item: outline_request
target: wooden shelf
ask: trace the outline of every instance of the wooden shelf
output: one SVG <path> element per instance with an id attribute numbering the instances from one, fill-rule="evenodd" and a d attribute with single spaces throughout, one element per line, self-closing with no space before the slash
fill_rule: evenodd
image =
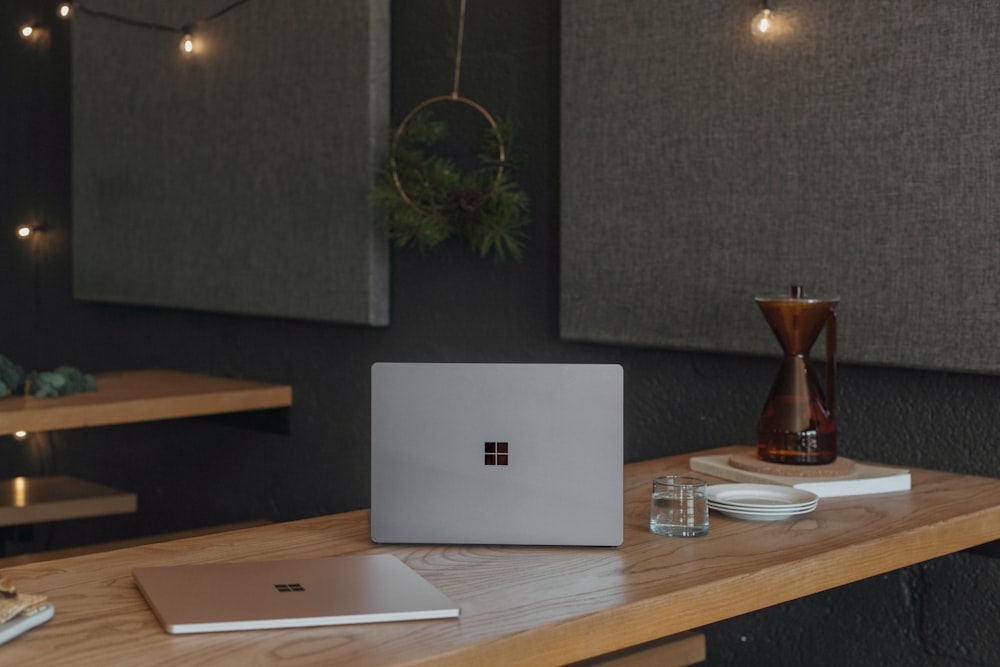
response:
<path id="1" fill-rule="evenodd" d="M 290 407 L 292 400 L 292 387 L 167 370 L 140 370 L 96 374 L 97 391 L 43 399 L 26 396 L 0 398 L 0 435 L 14 433 L 19 430 L 34 432 L 224 414 Z M 68 476 L 22 477 L 0 481 L 0 527 L 136 512 L 136 495 Z"/>
<path id="2" fill-rule="evenodd" d="M 135 513 L 137 505 L 136 495 L 72 477 L 59 475 L 46 477 L 20 477 L 0 481 L 0 526 L 12 526 L 117 514 Z"/>
<path id="3" fill-rule="evenodd" d="M 51 398 L 37 399 L 31 396 L 19 396 L 0 399 L 0 435 L 14 433 L 19 430 L 32 432 L 212 415 L 258 410 L 290 407 L 292 403 L 291 386 L 218 377 L 168 370 L 137 370 L 95 374 L 98 391 Z"/>

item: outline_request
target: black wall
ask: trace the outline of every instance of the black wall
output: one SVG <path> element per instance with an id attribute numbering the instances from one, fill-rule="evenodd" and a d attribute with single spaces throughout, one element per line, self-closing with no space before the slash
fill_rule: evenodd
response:
<path id="1" fill-rule="evenodd" d="M 523 261 L 495 265 L 454 244 L 427 256 L 395 251 L 391 260 L 391 325 L 382 329 L 75 302 L 70 277 L 70 188 L 69 27 L 56 24 L 47 38 L 29 44 L 17 38 L 16 25 L 52 17 L 55 1 L 5 0 L 0 12 L 0 352 L 30 368 L 48 369 L 65 362 L 88 371 L 162 367 L 285 383 L 294 388 L 290 435 L 269 434 L 196 419 L 35 434 L 26 442 L 0 438 L 0 476 L 70 474 L 139 493 L 137 515 L 48 524 L 7 543 L 8 552 L 51 548 L 255 518 L 289 520 L 368 505 L 369 365 L 379 360 L 618 362 L 626 372 L 626 455 L 633 460 L 751 441 L 756 418 L 775 372 L 776 360 L 568 343 L 558 339 L 559 197 L 559 2 L 552 1 L 469 2 L 461 93 L 520 123 L 524 163 L 518 179 L 533 201 L 530 240 Z M 1000 568 L 995 559 L 966 552 L 712 626 L 708 630 L 710 664 L 856 664 L 945 665 L 1000 664 L 1000 646 L 995 636 Z M 995 419 L 1000 398 L 1000 378 L 844 365 L 840 378 L 841 453 L 855 458 L 1000 477 Z M 407 0 L 393 5 L 393 120 L 427 97 L 450 92 L 458 1 Z M 35 243 L 19 242 L 13 228 L 34 215 L 49 228 Z"/>

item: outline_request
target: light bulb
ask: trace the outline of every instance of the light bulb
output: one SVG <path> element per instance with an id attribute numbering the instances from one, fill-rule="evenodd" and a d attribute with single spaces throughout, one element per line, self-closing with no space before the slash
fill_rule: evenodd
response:
<path id="1" fill-rule="evenodd" d="M 13 436 L 16 440 L 21 441 L 25 440 L 28 436 L 27 432 L 23 430 L 18 430 L 13 433 Z"/>
<path id="2" fill-rule="evenodd" d="M 190 32 L 186 32 L 183 37 L 181 44 L 181 48 L 184 53 L 192 53 L 194 50 L 194 41 L 193 36 Z"/>
<path id="3" fill-rule="evenodd" d="M 34 26 L 28 25 L 24 25 L 19 29 L 20 35 L 21 33 L 22 38 L 27 39 L 34 33 Z"/>
<path id="4" fill-rule="evenodd" d="M 25 239 L 31 236 L 34 230 L 32 226 L 26 225 L 22 225 L 17 228 L 16 233 L 19 238 Z"/>
<path id="5" fill-rule="evenodd" d="M 765 8 L 755 15 L 752 22 L 752 32 L 757 35 L 763 35 L 768 33 L 773 27 L 773 15 L 772 10 L 768 8 Z"/>
<path id="6" fill-rule="evenodd" d="M 59 4 L 57 8 L 57 16 L 63 19 L 67 19 L 72 16 L 73 8 L 73 3 L 68 2 L 64 2 Z"/>

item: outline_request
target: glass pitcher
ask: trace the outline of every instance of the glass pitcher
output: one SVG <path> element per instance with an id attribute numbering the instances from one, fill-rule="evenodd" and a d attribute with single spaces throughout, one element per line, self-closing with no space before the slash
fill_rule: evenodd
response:
<path id="1" fill-rule="evenodd" d="M 783 349 L 783 360 L 757 426 L 757 454 L 760 459 L 778 463 L 810 465 L 832 463 L 837 455 L 835 416 L 836 364 L 836 308 L 839 298 L 823 299 L 804 298 L 801 286 L 793 286 L 789 297 L 759 297 L 755 300 Z M 810 366 L 808 354 L 824 325 L 826 329 L 825 395 Z"/>

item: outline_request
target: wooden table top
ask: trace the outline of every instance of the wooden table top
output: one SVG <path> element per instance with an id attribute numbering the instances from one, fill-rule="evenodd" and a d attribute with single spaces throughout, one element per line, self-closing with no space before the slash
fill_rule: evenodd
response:
<path id="1" fill-rule="evenodd" d="M 1000 480 L 912 469 L 913 488 L 909 492 L 821 499 L 816 512 L 779 522 L 745 522 L 711 513 L 710 535 L 699 538 L 667 538 L 648 531 L 650 479 L 655 475 L 686 472 L 689 454 L 629 464 L 625 474 L 625 542 L 621 548 L 548 548 L 444 546 L 378 546 L 371 544 L 366 510 L 12 568 L 4 571 L 23 592 L 48 594 L 56 609 L 55 618 L 2 648 L 4 659 L 18 665 L 100 664 L 105 665 L 255 663 L 383 665 L 471 665 L 562 664 L 613 651 L 808 595 L 1000 538 Z M 163 632 L 133 583 L 131 569 L 138 566 L 316 557 L 342 554 L 392 552 L 461 605 L 461 618 L 349 626 L 172 636 Z M 698 454 L 736 451 L 727 447 Z"/>

